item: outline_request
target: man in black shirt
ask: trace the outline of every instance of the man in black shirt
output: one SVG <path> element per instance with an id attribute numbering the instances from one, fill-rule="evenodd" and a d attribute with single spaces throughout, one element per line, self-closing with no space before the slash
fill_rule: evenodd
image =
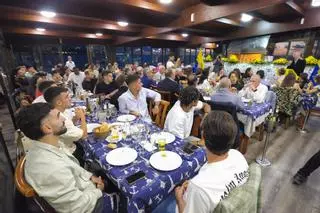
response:
<path id="1" fill-rule="evenodd" d="M 113 77 L 112 72 L 108 71 L 102 73 L 102 82 L 98 83 L 96 87 L 95 94 L 102 94 L 107 95 L 107 98 L 109 98 L 113 96 L 117 91 L 117 86 L 115 82 L 113 81 Z"/>
<path id="2" fill-rule="evenodd" d="M 291 69 L 293 69 L 296 73 L 299 77 L 302 72 L 303 74 L 306 65 L 306 61 L 301 57 L 301 51 L 295 50 L 293 52 L 293 60 L 291 64 L 286 68 Z"/>

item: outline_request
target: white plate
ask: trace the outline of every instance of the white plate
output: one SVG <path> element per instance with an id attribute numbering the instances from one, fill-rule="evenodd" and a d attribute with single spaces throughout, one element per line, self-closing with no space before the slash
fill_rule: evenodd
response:
<path id="1" fill-rule="evenodd" d="M 116 143 L 122 140 L 122 134 L 119 134 L 119 136 L 117 140 L 113 140 L 111 136 L 110 134 L 106 139 L 107 142 L 112 143 Z"/>
<path id="2" fill-rule="evenodd" d="M 182 159 L 177 153 L 169 151 L 160 151 L 155 153 L 151 156 L 149 161 L 151 166 L 158 170 L 163 171 L 171 171 L 176 169 L 180 167 L 182 163 Z"/>
<path id="3" fill-rule="evenodd" d="M 132 115 L 122 115 L 118 117 L 117 120 L 117 121 L 122 122 L 130 122 L 136 119 L 136 116 Z"/>
<path id="4" fill-rule="evenodd" d="M 94 128 L 101 126 L 101 124 L 97 123 L 91 123 L 87 124 L 87 133 L 92 133 Z"/>
<path id="5" fill-rule="evenodd" d="M 114 166 L 123 166 L 129 164 L 134 161 L 137 157 L 138 155 L 136 151 L 134 149 L 126 147 L 122 147 L 113 150 L 108 153 L 106 157 L 106 161 L 110 164 Z"/>
<path id="6" fill-rule="evenodd" d="M 172 134 L 168 132 L 161 132 L 159 133 L 153 133 L 150 138 L 150 140 L 154 142 L 154 143 L 158 143 L 158 139 L 164 139 L 166 140 L 166 144 L 167 144 L 171 143 L 175 141 L 175 136 Z"/>

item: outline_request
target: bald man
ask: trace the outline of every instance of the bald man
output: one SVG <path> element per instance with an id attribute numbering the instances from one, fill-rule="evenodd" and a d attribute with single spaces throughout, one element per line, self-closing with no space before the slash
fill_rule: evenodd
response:
<path id="1" fill-rule="evenodd" d="M 227 102 L 231 103 L 236 106 L 238 110 L 243 109 L 244 107 L 244 105 L 242 101 L 241 102 L 241 98 L 234 93 L 231 92 L 231 83 L 230 79 L 226 78 L 223 78 L 220 80 L 219 89 L 212 95 L 211 100 L 213 102 L 218 102 L 227 103 Z"/>
<path id="2" fill-rule="evenodd" d="M 261 84 L 261 79 L 259 75 L 256 74 L 252 76 L 249 83 L 239 92 L 239 96 L 248 99 L 250 99 L 255 102 L 259 103 L 263 103 L 265 100 L 268 89 L 266 85 Z"/>

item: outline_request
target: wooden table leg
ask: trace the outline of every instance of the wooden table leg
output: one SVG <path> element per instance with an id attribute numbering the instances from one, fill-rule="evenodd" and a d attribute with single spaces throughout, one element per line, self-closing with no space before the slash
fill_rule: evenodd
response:
<path id="1" fill-rule="evenodd" d="M 240 137 L 240 142 L 239 151 L 244 155 L 246 153 L 248 145 L 250 141 L 249 142 L 249 137 L 244 134 L 243 133 Z"/>

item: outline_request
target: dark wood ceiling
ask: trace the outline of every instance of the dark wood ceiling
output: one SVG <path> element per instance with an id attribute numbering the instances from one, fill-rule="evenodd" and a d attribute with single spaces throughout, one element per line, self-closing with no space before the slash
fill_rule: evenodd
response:
<path id="1" fill-rule="evenodd" d="M 247 37 L 272 33 L 278 33 L 295 30 L 320 27 L 320 8 L 314 8 L 310 6 L 311 0 L 236 0 L 221 1 L 215 6 L 204 5 L 201 0 L 172 0 L 172 4 L 164 5 L 157 0 L 39 0 L 0 0 L 0 26 L 7 35 L 21 34 L 26 35 L 72 38 L 94 39 L 115 45 L 132 44 L 143 42 L 161 41 L 176 42 L 186 45 L 198 45 L 208 42 L 214 42 L 236 38 Z M 57 16 L 53 18 L 45 18 L 38 12 L 42 10 L 51 10 L 56 12 Z M 241 13 L 247 13 L 255 17 L 249 22 L 245 23 L 241 21 Z M 129 22 L 128 27 L 121 27 L 116 23 L 120 20 Z M 45 28 L 46 32 L 39 32 L 34 29 L 38 27 Z M 95 32 L 101 32 L 104 36 L 96 36 Z M 180 35 L 187 32 L 189 36 L 185 38 Z M 194 22 L 191 22 L 191 13 L 194 13 Z M 300 19 L 304 17 L 304 24 L 300 24 Z"/>

